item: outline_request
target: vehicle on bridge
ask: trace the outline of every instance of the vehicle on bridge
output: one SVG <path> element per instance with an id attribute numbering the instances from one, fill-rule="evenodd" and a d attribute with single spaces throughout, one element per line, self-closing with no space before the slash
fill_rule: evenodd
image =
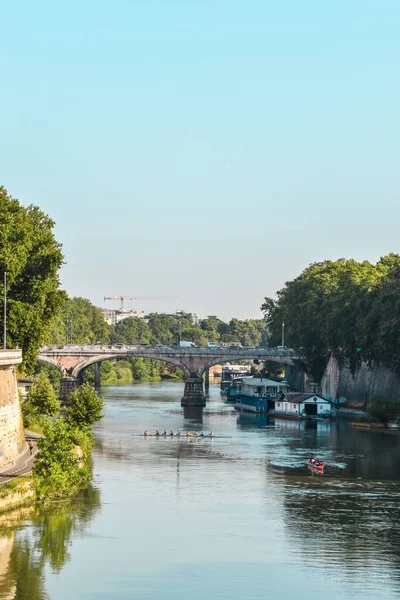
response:
<path id="1" fill-rule="evenodd" d="M 190 341 L 181 341 L 178 343 L 178 347 L 181 348 L 195 348 L 197 347 L 195 343 Z"/>

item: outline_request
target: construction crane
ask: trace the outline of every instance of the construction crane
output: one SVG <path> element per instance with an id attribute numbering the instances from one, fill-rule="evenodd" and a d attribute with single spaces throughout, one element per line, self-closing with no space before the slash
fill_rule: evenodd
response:
<path id="1" fill-rule="evenodd" d="M 173 299 L 177 299 L 179 297 L 175 296 L 127 296 L 124 295 L 120 296 L 116 296 L 104 297 L 104 301 L 117 300 L 121 302 L 120 310 L 123 311 L 124 309 L 124 302 L 127 300 L 132 302 L 135 300 L 139 299 L 150 300 Z"/>

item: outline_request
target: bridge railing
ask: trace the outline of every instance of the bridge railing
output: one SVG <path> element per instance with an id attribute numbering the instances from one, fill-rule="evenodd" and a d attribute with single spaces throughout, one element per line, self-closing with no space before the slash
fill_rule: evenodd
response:
<path id="1" fill-rule="evenodd" d="M 220 348 L 196 347 L 182 348 L 176 345 L 172 346 L 160 344 L 133 344 L 135 345 L 121 344 L 104 345 L 94 344 L 92 345 L 86 344 L 84 345 L 51 345 L 44 347 L 40 350 L 41 354 L 51 353 L 74 354 L 81 353 L 100 354 L 107 353 L 122 354 L 132 352 L 143 352 L 164 354 L 167 353 L 193 355 L 204 355 L 217 356 L 222 355 L 248 356 L 256 354 L 267 356 L 278 355 L 289 357 L 295 357 L 296 353 L 293 349 L 271 348 L 240 347 Z"/>

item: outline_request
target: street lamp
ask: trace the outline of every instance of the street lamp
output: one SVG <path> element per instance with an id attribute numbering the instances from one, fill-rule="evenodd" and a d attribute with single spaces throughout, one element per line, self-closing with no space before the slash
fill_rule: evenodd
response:
<path id="1" fill-rule="evenodd" d="M 67 345 L 72 342 L 72 323 L 71 319 L 66 319 L 66 343 Z"/>
<path id="2" fill-rule="evenodd" d="M 176 316 L 179 320 L 179 344 L 181 343 L 182 339 L 182 323 L 181 319 L 184 311 L 182 309 L 178 309 L 174 311 Z"/>

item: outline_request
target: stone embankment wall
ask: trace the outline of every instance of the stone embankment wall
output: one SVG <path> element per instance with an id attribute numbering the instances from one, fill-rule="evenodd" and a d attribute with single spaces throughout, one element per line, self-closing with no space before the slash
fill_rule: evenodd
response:
<path id="1" fill-rule="evenodd" d="M 340 366 L 338 362 L 335 358 L 331 357 L 325 370 L 321 383 L 321 388 L 322 394 L 335 399 L 343 397 L 352 402 L 365 402 L 374 395 L 383 395 L 400 401 L 400 377 L 385 367 L 375 365 L 370 366 L 363 362 L 353 373 L 347 365 Z"/>
<path id="2" fill-rule="evenodd" d="M 0 351 L 0 466 L 10 462 L 24 450 L 25 446 L 25 438 L 15 372 L 15 364 L 22 361 L 21 351 L 5 351 Z"/>

